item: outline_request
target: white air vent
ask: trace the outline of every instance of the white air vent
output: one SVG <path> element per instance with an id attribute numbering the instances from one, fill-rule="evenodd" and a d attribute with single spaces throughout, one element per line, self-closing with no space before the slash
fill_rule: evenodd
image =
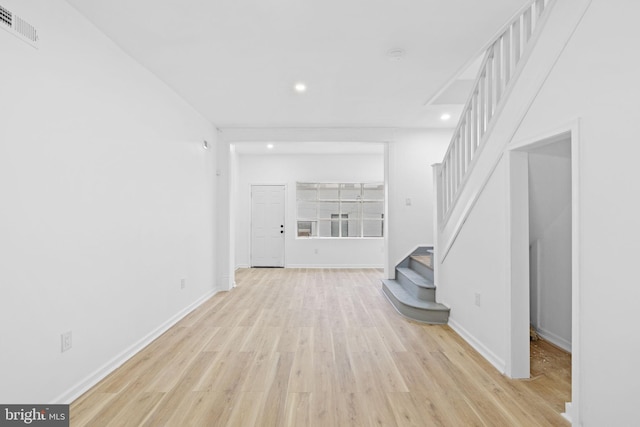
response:
<path id="1" fill-rule="evenodd" d="M 3 28 L 12 34 L 34 47 L 38 48 L 38 35 L 35 27 L 23 19 L 4 7 L 0 5 L 0 28 Z"/>
<path id="2" fill-rule="evenodd" d="M 8 27 L 12 27 L 13 16 L 11 12 L 1 6 L 0 7 L 0 24 L 4 24 L 8 26 Z"/>

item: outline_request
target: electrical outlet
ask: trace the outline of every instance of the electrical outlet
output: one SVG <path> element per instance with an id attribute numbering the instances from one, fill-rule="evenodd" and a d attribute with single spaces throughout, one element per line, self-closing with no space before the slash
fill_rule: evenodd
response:
<path id="1" fill-rule="evenodd" d="M 64 352 L 72 348 L 72 331 L 67 331 L 69 332 L 62 333 L 61 336 L 61 352 Z"/>
<path id="2" fill-rule="evenodd" d="M 181 279 L 180 286 L 181 289 L 185 289 L 186 287 L 186 279 L 182 278 L 184 279 Z"/>
<path id="3" fill-rule="evenodd" d="M 318 254 L 319 252 L 317 248 L 315 249 L 314 250 L 314 254 Z"/>
<path id="4" fill-rule="evenodd" d="M 475 293 L 475 305 L 479 307 L 481 306 L 481 294 L 479 293 Z"/>

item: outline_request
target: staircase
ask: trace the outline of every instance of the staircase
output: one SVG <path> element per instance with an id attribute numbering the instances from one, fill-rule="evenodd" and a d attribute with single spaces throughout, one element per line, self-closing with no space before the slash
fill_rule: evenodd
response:
<path id="1" fill-rule="evenodd" d="M 507 98 L 528 59 L 553 4 L 555 0 L 530 0 L 500 32 L 498 36 L 490 43 L 471 92 L 455 129 L 448 149 L 441 164 L 437 165 L 436 179 L 438 187 L 437 216 L 439 226 L 447 222 L 484 146 L 495 125 L 496 119 L 501 113 Z"/>
<path id="2" fill-rule="evenodd" d="M 435 295 L 436 287 L 434 283 L 433 258 L 433 247 L 420 247 L 395 267 L 396 279 L 382 279 L 382 290 L 386 296 L 399 313 L 411 319 L 432 324 L 446 324 L 449 316 L 449 308 L 435 301 Z"/>

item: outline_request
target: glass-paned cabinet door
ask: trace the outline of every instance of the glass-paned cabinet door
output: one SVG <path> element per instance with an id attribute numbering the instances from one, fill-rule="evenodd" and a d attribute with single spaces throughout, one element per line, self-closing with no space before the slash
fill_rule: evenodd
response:
<path id="1" fill-rule="evenodd" d="M 317 200 L 317 188 L 318 184 L 314 183 L 297 183 L 296 190 L 296 199 L 299 200 L 313 201 Z"/>
<path id="2" fill-rule="evenodd" d="M 340 184 L 340 199 L 344 201 L 346 200 L 350 200 L 354 201 L 362 199 L 362 184 Z"/>
<path id="3" fill-rule="evenodd" d="M 298 237 L 317 237 L 317 221 L 297 221 L 297 231 Z"/>
<path id="4" fill-rule="evenodd" d="M 318 200 L 326 200 L 330 201 L 335 200 L 335 201 L 339 200 L 339 184 L 325 183 L 318 183 Z"/>
<path id="5" fill-rule="evenodd" d="M 384 201 L 384 184 L 363 184 L 363 200 L 379 200 Z"/>

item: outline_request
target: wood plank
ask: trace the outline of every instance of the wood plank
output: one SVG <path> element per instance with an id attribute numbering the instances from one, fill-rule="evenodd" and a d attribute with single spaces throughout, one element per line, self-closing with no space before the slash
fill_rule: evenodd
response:
<path id="1" fill-rule="evenodd" d="M 446 325 L 426 325 L 400 317 L 382 296 L 379 282 L 383 272 L 374 269 L 342 270 L 299 269 L 244 269 L 237 272 L 237 288 L 232 292 L 216 295 L 71 404 L 72 426 L 129 425 L 160 426 L 228 425 L 233 426 L 321 426 L 366 425 L 384 426 L 431 425 L 438 426 L 569 425 L 559 414 L 571 397 L 571 356 L 541 340 L 532 344 L 532 379 L 516 381 L 504 377 Z"/>
<path id="2" fill-rule="evenodd" d="M 308 426 L 311 424 L 310 417 L 310 407 L 311 393 L 289 393 L 287 397 L 286 406 L 286 421 L 284 425 L 289 426 Z"/>
<path id="3" fill-rule="evenodd" d="M 363 396 L 359 393 L 343 393 L 338 396 L 336 408 L 336 417 L 338 426 L 363 426 L 368 424 L 368 416 L 365 409 L 365 405 L 363 401 Z"/>
<path id="4" fill-rule="evenodd" d="M 262 404 L 265 394 L 261 392 L 240 392 L 234 402 L 233 408 L 227 422 L 226 426 L 231 427 L 242 427 L 256 425 L 259 410 Z"/>

